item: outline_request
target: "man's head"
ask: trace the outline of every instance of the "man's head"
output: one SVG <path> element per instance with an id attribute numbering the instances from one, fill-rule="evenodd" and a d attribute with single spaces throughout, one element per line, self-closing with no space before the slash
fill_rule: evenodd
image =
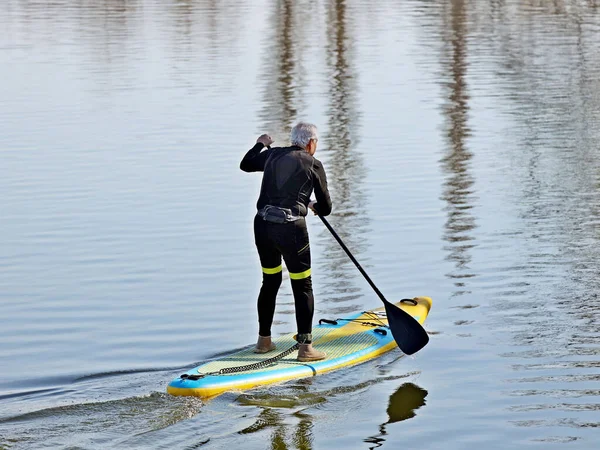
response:
<path id="1" fill-rule="evenodd" d="M 304 149 L 312 156 L 316 151 L 318 139 L 316 126 L 312 124 L 303 122 L 300 122 L 292 128 L 291 135 L 291 144 L 298 146 Z"/>

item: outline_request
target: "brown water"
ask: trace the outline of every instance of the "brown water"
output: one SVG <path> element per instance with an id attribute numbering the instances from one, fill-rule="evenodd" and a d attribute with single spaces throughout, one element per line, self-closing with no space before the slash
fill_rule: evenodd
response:
<path id="1" fill-rule="evenodd" d="M 0 448 L 242 448 L 246 449 L 389 448 L 596 448 L 600 423 L 600 7 L 597 1 L 310 1 L 6 0 L 0 3 L 0 305 Z M 209 402 L 167 396 L 164 386 L 188 367 L 253 342 L 256 333 L 255 300 L 261 273 L 253 245 L 251 223 L 260 177 L 239 172 L 239 160 L 260 133 L 269 132 L 284 145 L 290 126 L 302 118 L 317 123 L 321 132 L 318 154 L 327 171 L 335 208 L 330 221 L 389 299 L 429 294 L 435 302 L 425 328 L 432 334 L 429 345 L 412 358 L 394 352 L 359 367 L 244 393 L 229 393 Z M 320 222 L 310 216 L 317 320 L 379 306 L 379 301 Z M 294 327 L 292 292 L 285 282 L 279 297 L 275 333 L 287 333 Z"/>

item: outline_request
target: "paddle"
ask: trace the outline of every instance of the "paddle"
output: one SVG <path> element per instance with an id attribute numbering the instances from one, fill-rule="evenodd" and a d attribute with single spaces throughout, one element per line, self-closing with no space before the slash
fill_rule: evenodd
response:
<path id="1" fill-rule="evenodd" d="M 384 304 L 390 329 L 395 340 L 401 350 L 406 354 L 410 355 L 415 353 L 421 349 L 428 343 L 429 339 L 428 335 L 420 323 L 407 313 L 395 305 L 386 300 L 386 299 L 373 282 L 355 258 L 329 223 L 323 216 L 319 215 L 319 217 L 370 285 Z"/>

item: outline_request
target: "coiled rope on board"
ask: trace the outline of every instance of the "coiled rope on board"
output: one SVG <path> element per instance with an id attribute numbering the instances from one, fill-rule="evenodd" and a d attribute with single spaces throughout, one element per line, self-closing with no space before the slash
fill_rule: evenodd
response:
<path id="1" fill-rule="evenodd" d="M 184 374 L 179 377 L 182 379 L 193 380 L 197 380 L 207 376 L 225 375 L 233 373 L 249 371 L 255 370 L 267 367 L 273 364 L 297 350 L 299 349 L 299 344 L 297 343 L 283 352 L 271 358 L 247 365 L 223 368 L 218 371 L 200 374 Z"/>

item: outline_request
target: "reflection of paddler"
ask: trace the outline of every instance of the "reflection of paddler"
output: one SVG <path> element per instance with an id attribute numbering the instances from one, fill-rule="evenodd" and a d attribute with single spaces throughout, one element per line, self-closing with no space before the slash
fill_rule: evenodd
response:
<path id="1" fill-rule="evenodd" d="M 257 205 L 258 212 L 254 221 L 255 240 L 261 263 L 263 275 L 263 282 L 258 298 L 259 336 L 255 352 L 264 353 L 276 349 L 271 340 L 271 330 L 275 309 L 277 293 L 282 281 L 282 255 L 289 272 L 294 296 L 299 347 L 297 359 L 304 362 L 324 359 L 327 355 L 312 348 L 312 324 L 314 309 L 314 300 L 312 288 L 310 249 L 305 217 L 309 208 L 323 217 L 328 215 L 332 208 L 324 169 L 320 161 L 313 157 L 317 147 L 317 130 L 314 125 L 300 122 L 291 130 L 291 147 L 262 149 L 273 142 L 269 135 L 260 135 L 255 146 L 247 152 L 239 167 L 246 172 L 264 171 L 261 190 Z M 316 203 L 309 200 L 314 190 Z"/>
<path id="2" fill-rule="evenodd" d="M 395 393 L 390 396 L 387 412 L 389 419 L 387 423 L 394 423 L 412 418 L 416 415 L 415 411 L 425 404 L 425 398 L 429 392 L 411 383 L 405 383 L 397 389 Z"/>
<path id="3" fill-rule="evenodd" d="M 365 441 L 376 445 L 370 449 L 382 446 L 385 439 L 383 436 L 387 435 L 386 429 L 386 425 L 410 419 L 416 416 L 415 411 L 425 404 L 425 398 L 429 392 L 411 383 L 402 384 L 390 397 L 387 411 L 388 417 L 388 421 L 379 426 L 380 434 L 366 438 Z"/>

